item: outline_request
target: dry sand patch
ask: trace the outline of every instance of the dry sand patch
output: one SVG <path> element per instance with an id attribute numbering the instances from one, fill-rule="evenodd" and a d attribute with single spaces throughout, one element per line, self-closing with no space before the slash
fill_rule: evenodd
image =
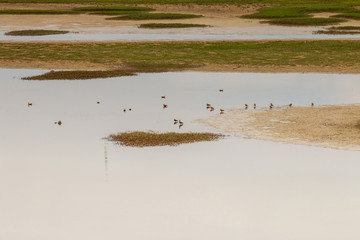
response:
<path id="1" fill-rule="evenodd" d="M 281 107 L 270 109 L 265 108 L 254 110 L 248 110 L 242 109 L 232 110 L 226 114 L 218 116 L 213 116 L 207 119 L 197 120 L 200 122 L 227 133 L 231 133 L 237 135 L 247 138 L 299 144 L 311 145 L 352 150 L 360 150 L 360 105 L 335 105 L 331 106 L 305 107 Z"/>

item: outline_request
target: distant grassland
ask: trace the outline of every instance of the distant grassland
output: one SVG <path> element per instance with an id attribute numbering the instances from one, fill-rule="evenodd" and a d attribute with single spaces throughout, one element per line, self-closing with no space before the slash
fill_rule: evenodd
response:
<path id="1" fill-rule="evenodd" d="M 218 69 L 241 68 L 246 67 L 260 69 L 271 69 L 292 67 L 304 72 L 308 68 L 315 68 L 321 71 L 325 68 L 333 70 L 349 69 L 360 69 L 360 41 L 320 40 L 322 41 L 228 41 L 206 42 L 139 42 L 117 43 L 18 43 L 12 42 L 0 43 L 0 63 L 5 63 L 9 66 L 12 62 L 18 67 L 20 62 L 25 67 L 30 67 L 32 62 L 42 62 L 47 65 L 52 63 L 60 68 L 62 63 L 71 62 L 75 69 L 77 63 L 82 66 L 86 64 L 97 64 L 105 69 L 122 67 L 121 69 L 132 72 L 151 72 L 168 71 L 189 70 L 208 65 L 217 65 Z"/>
<path id="2" fill-rule="evenodd" d="M 354 4 L 356 5 L 360 3 L 360 0 L 330 0 L 332 1 L 326 0 L 0 0 L 0 2 L 14 3 L 18 2 L 23 3 L 111 3 L 134 4 L 154 4 L 158 3 L 162 4 L 166 3 L 170 4 L 185 3 L 212 4 L 230 3 L 239 4 L 264 3 L 275 4 L 301 4 L 306 3 L 315 4 L 319 3 L 324 4 L 334 3 L 347 4 Z"/>

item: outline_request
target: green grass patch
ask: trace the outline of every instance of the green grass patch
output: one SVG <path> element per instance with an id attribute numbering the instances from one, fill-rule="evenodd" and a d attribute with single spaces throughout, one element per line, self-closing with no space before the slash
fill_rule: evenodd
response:
<path id="1" fill-rule="evenodd" d="M 107 71 L 51 71 L 44 74 L 35 76 L 21 78 L 24 80 L 81 80 L 90 79 L 103 78 L 107 78 L 123 76 L 131 76 L 135 75 L 135 74 L 127 72 L 115 70 L 111 70 Z"/>
<path id="2" fill-rule="evenodd" d="M 260 9 L 257 13 L 242 16 L 242 18 L 257 19 L 267 19 L 280 18 L 299 17 L 305 17 L 309 15 L 305 13 L 294 7 L 270 7 L 268 8 L 264 8 Z"/>
<path id="3" fill-rule="evenodd" d="M 266 21 L 262 22 L 267 23 L 275 25 L 296 26 L 322 26 L 336 24 L 344 21 L 345 20 L 334 18 L 312 18 L 306 17 L 302 18 L 298 17 L 296 18 L 283 18 L 273 19 Z"/>
<path id="4" fill-rule="evenodd" d="M 142 24 L 138 27 L 141 28 L 157 29 L 168 28 L 197 28 L 210 27 L 209 25 L 199 24 L 192 24 L 174 23 L 150 23 L 146 24 Z"/>
<path id="5" fill-rule="evenodd" d="M 107 3 L 130 4 L 182 4 L 186 3 L 207 4 L 221 4 L 225 3 L 240 4 L 265 3 L 270 4 L 281 4 L 285 5 L 294 4 L 303 4 L 307 3 L 308 4 L 346 4 L 359 5 L 359 0 L 0 0 L 0 2 L 13 3 L 92 3 L 103 4 Z"/>
<path id="6" fill-rule="evenodd" d="M 28 14 L 43 15 L 53 15 L 70 14 L 79 14 L 79 12 L 77 11 L 67 11 L 49 10 L 0 10 L 0 14 L 11 14 L 24 15 Z"/>
<path id="7" fill-rule="evenodd" d="M 317 34 L 321 34 L 338 35 L 351 35 L 360 34 L 360 31 L 346 31 L 330 30 L 318 30 L 320 31 L 315 31 L 312 33 Z"/>
<path id="8" fill-rule="evenodd" d="M 214 141 L 224 136 L 220 134 L 208 133 L 176 133 L 174 132 L 164 133 L 147 132 L 137 131 L 133 132 L 125 132 L 112 135 L 108 136 L 108 140 L 117 142 L 122 145 L 126 146 L 135 147 L 140 147 L 163 146 L 175 146 L 181 144 L 198 142 L 209 141 Z"/>
<path id="9" fill-rule="evenodd" d="M 51 35 L 64 34 L 69 33 L 69 31 L 51 30 L 20 30 L 18 31 L 12 31 L 5 33 L 5 35 L 14 36 L 40 36 Z"/>
<path id="10" fill-rule="evenodd" d="M 344 3 L 343 4 L 335 3 L 325 4 L 314 3 L 310 4 L 300 4 L 288 6 L 269 7 L 260 9 L 258 12 L 253 14 L 242 16 L 242 18 L 259 19 L 267 19 L 266 23 L 278 25 L 299 26 L 317 26 L 333 24 L 343 21 L 337 18 L 343 16 L 347 14 L 357 14 L 353 12 L 357 10 L 352 5 Z M 344 13 L 344 14 L 337 15 L 331 18 L 314 18 L 309 14 L 315 13 L 319 13 L 321 12 Z"/>
<path id="11" fill-rule="evenodd" d="M 332 27 L 326 29 L 328 30 L 359 30 L 360 32 L 360 26 L 336 26 Z"/>
<path id="12" fill-rule="evenodd" d="M 325 30 L 321 30 L 313 32 L 315 34 L 326 34 L 339 35 L 356 34 L 360 34 L 360 27 L 358 26 L 339 26 L 337 27 L 332 27 L 328 28 Z"/>
<path id="13" fill-rule="evenodd" d="M 136 12 L 143 11 L 154 11 L 154 9 L 146 7 L 127 6 L 96 6 L 92 7 L 86 7 L 74 8 L 73 10 L 77 11 L 92 12 L 101 11 L 99 12 L 112 11 L 126 11 L 124 12 L 132 11 Z"/>
<path id="14" fill-rule="evenodd" d="M 202 17 L 202 15 L 186 14 L 165 13 L 164 13 L 145 13 L 141 14 L 137 14 L 121 16 L 117 17 L 107 18 L 107 20 L 153 20 L 172 19 L 182 19 L 197 18 Z"/>
<path id="15" fill-rule="evenodd" d="M 340 14 L 333 16 L 334 17 L 342 18 L 351 19 L 359 20 L 360 18 L 360 12 L 354 12 L 350 13 L 346 13 Z"/>
<path id="16" fill-rule="evenodd" d="M 128 72 L 157 72 L 190 70 L 197 67 L 212 65 L 218 70 L 225 69 L 288 69 L 295 67 L 301 71 L 313 70 L 320 71 L 324 69 L 331 69 L 335 71 L 343 69 L 360 69 L 360 41 L 325 40 L 313 41 L 306 41 L 230 41 L 198 42 L 194 41 L 182 42 L 153 42 L 81 43 L 5 42 L 0 42 L 0 63 L 12 63 L 16 66 L 22 65 L 27 68 L 34 62 L 47 64 L 48 66 L 61 68 L 61 63 L 71 63 L 75 68 L 78 62 L 83 66 L 87 64 L 92 66 L 96 65 L 105 69 L 114 68 L 114 66 L 120 66 Z"/>
<path id="17" fill-rule="evenodd" d="M 279 18 L 290 18 L 301 17 L 301 18 L 309 16 L 309 14 L 313 13 L 324 12 L 346 12 L 356 10 L 352 7 L 347 5 L 341 4 L 342 5 L 336 4 L 306 4 L 304 5 L 285 6 L 275 7 L 269 7 L 260 9 L 258 12 L 253 14 L 242 16 L 244 18 L 268 19 Z"/>

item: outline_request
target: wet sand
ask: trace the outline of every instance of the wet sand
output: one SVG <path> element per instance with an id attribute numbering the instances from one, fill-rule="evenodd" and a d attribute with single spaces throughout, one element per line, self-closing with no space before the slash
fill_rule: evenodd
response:
<path id="1" fill-rule="evenodd" d="M 333 105 L 331 106 L 305 107 L 278 107 L 271 110 L 263 108 L 255 110 L 248 110 L 242 109 L 232 110 L 222 116 L 213 116 L 207 119 L 198 120 L 202 123 L 222 131 L 247 138 L 308 145 L 360 151 L 360 105 Z"/>

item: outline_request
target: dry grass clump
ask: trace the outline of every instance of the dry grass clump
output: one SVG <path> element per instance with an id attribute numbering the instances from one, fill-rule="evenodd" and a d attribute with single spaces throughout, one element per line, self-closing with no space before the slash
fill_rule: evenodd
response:
<path id="1" fill-rule="evenodd" d="M 49 35 L 64 34 L 69 33 L 69 31 L 51 30 L 44 30 L 38 29 L 40 30 L 24 30 L 12 31 L 5 33 L 5 35 L 14 36 L 42 36 Z"/>
<path id="2" fill-rule="evenodd" d="M 219 129 L 237 134 L 240 134 L 246 137 L 266 140 L 322 146 L 345 149 L 360 149 L 360 105 L 336 105 L 334 106 L 304 107 L 288 107 L 276 108 L 272 110 L 235 110 L 222 117 L 215 117 L 200 121 Z"/>
<path id="3" fill-rule="evenodd" d="M 205 141 L 211 141 L 216 140 L 224 136 L 220 134 L 208 133 L 176 133 L 174 132 L 164 133 L 147 132 L 137 131 L 133 132 L 125 132 L 111 135 L 107 138 L 111 141 L 114 141 L 126 146 L 137 147 L 163 146 L 173 146 L 181 144 Z"/>
<path id="4" fill-rule="evenodd" d="M 21 78 L 24 80 L 79 80 L 90 79 L 103 78 L 107 78 L 123 76 L 132 76 L 136 75 L 134 73 L 126 72 L 118 70 L 111 70 L 107 71 L 51 71 L 44 74 L 35 76 Z"/>

